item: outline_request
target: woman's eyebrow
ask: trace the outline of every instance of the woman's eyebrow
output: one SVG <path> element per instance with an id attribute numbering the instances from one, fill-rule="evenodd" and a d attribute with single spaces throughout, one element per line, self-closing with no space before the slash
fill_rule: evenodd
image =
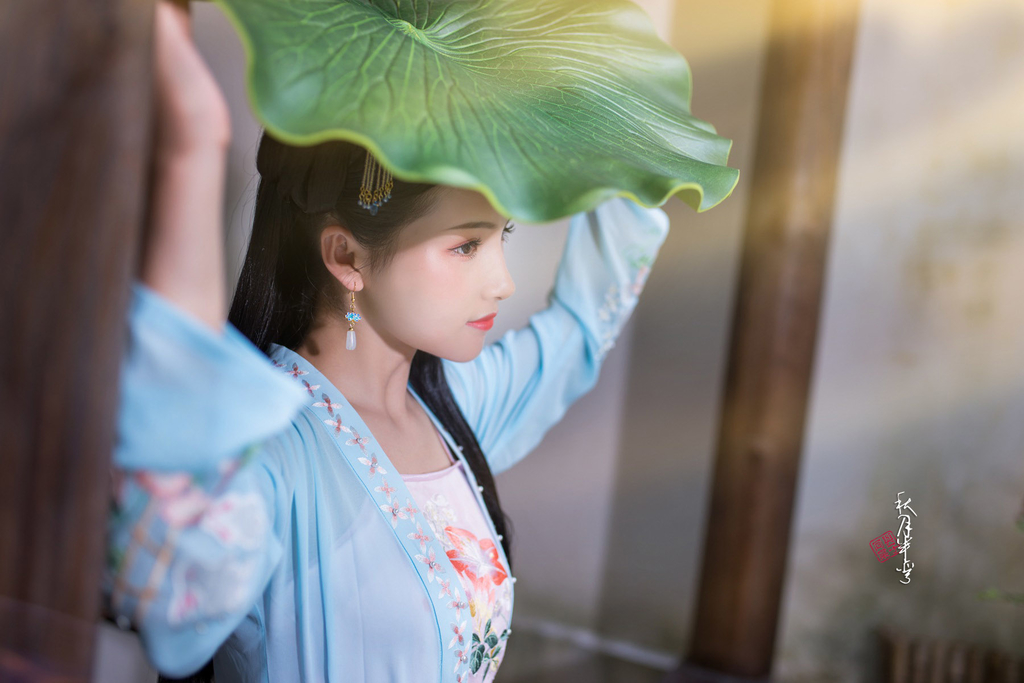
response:
<path id="1" fill-rule="evenodd" d="M 497 227 L 494 223 L 485 221 L 473 221 L 447 228 L 444 230 L 464 229 L 471 228 L 488 227 L 492 228 Z"/>

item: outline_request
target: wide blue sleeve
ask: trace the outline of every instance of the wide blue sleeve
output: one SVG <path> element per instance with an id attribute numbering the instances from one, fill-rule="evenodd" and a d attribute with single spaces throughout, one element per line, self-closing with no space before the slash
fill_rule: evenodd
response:
<path id="1" fill-rule="evenodd" d="M 634 308 L 651 267 L 670 229 L 668 217 L 661 208 L 646 208 L 625 197 L 615 197 L 592 210 L 571 216 L 567 240 L 552 290 L 548 293 L 548 307 L 531 316 L 526 327 L 507 331 L 500 339 L 486 346 L 475 360 L 462 363 L 442 359 L 445 375 L 455 399 L 474 432 L 494 474 L 506 470 L 532 451 L 550 428 L 561 419 L 570 405 L 596 385 L 602 363 Z"/>
<path id="2" fill-rule="evenodd" d="M 110 611 L 121 624 L 134 624 L 153 667 L 165 675 L 182 678 L 203 666 L 243 619 L 264 590 L 282 555 L 292 481 L 289 470 L 299 443 L 291 419 L 304 401 L 302 389 L 272 367 L 271 361 L 228 322 L 219 333 L 138 282 L 132 286 L 128 345 L 121 369 L 117 440 L 111 469 L 112 494 L 107 522 L 107 556 L 102 589 Z"/>

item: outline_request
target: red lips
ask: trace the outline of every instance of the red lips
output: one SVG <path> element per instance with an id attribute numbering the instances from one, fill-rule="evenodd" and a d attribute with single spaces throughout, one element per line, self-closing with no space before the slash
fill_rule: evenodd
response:
<path id="1" fill-rule="evenodd" d="M 492 313 L 492 314 L 471 322 L 467 323 L 468 325 L 476 327 L 479 329 L 488 330 L 493 326 L 493 320 L 497 313 Z"/>

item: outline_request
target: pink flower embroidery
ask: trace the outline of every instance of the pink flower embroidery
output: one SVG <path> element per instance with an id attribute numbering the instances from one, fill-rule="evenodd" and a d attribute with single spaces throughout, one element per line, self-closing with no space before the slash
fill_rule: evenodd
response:
<path id="1" fill-rule="evenodd" d="M 302 380 L 302 382 L 311 397 L 315 396 L 314 391 L 320 387 L 320 385 L 310 385 L 307 380 Z"/>
<path id="2" fill-rule="evenodd" d="M 334 414 L 334 408 L 339 408 L 342 406 L 340 404 L 332 402 L 327 394 L 323 392 L 322 397 L 322 401 L 314 403 L 312 407 L 326 407 L 329 414 L 333 416 Z"/>
<path id="3" fill-rule="evenodd" d="M 449 644 L 448 649 L 453 648 L 456 644 L 463 645 L 465 644 L 464 630 L 467 622 L 464 620 L 459 624 L 452 623 L 451 626 L 454 633 L 455 634 Z"/>
<path id="4" fill-rule="evenodd" d="M 438 580 L 441 586 L 441 590 L 438 594 L 437 599 L 442 599 L 445 595 L 452 596 L 452 593 L 450 587 L 450 580 Z"/>
<path id="5" fill-rule="evenodd" d="M 387 513 L 391 515 L 391 521 L 393 528 L 397 528 L 397 521 L 399 518 L 403 519 L 407 519 L 405 512 L 400 508 L 396 499 L 392 499 L 388 504 L 381 504 L 379 507 Z"/>
<path id="6" fill-rule="evenodd" d="M 433 582 L 436 571 L 439 574 L 445 571 L 443 567 L 437 562 L 433 547 L 431 547 L 427 556 L 416 554 L 416 559 L 426 564 L 428 568 L 428 582 Z"/>
<path id="7" fill-rule="evenodd" d="M 417 521 L 417 532 L 408 534 L 407 537 L 414 540 L 418 540 L 420 544 L 420 548 L 421 552 L 425 552 L 426 548 L 426 542 L 430 541 L 431 537 L 423 532 L 421 525 Z"/>
<path id="8" fill-rule="evenodd" d="M 412 501 L 408 497 L 406 501 L 406 506 L 402 508 L 404 512 L 408 515 L 409 519 L 412 519 L 416 513 L 420 512 L 414 505 Z"/>
<path id="9" fill-rule="evenodd" d="M 299 376 L 308 374 L 308 372 L 299 369 L 297 363 L 293 363 L 291 369 L 286 371 L 286 374 L 288 374 L 297 379 Z"/>
<path id="10" fill-rule="evenodd" d="M 451 526 L 446 526 L 444 532 L 455 548 L 445 551 L 453 565 L 460 574 L 465 574 L 474 584 L 489 580 L 495 584 L 501 584 L 507 577 L 507 573 L 502 564 L 497 550 L 492 540 L 488 538 L 480 540 L 470 531 Z"/>
<path id="11" fill-rule="evenodd" d="M 329 419 L 324 421 L 324 423 L 334 427 L 334 433 L 339 434 L 341 430 L 345 428 L 342 423 L 340 415 L 333 420 Z"/>
<path id="12" fill-rule="evenodd" d="M 346 441 L 345 445 L 358 445 L 365 453 L 365 444 L 369 442 L 369 437 L 361 437 L 358 431 L 353 427 L 342 427 L 343 430 L 353 435 L 353 438 Z"/>
<path id="13" fill-rule="evenodd" d="M 469 605 L 466 601 L 462 600 L 461 596 L 457 588 L 455 597 L 448 605 L 449 608 L 456 610 L 457 618 L 461 618 L 461 610 L 468 609 Z"/>
<path id="14" fill-rule="evenodd" d="M 363 464 L 369 466 L 369 475 L 371 479 L 378 471 L 383 475 L 388 473 L 386 469 L 380 466 L 375 455 L 374 455 L 369 459 L 361 457 L 357 460 Z"/>
<path id="15" fill-rule="evenodd" d="M 388 484 L 385 478 L 382 477 L 382 485 L 374 488 L 375 491 L 384 493 L 386 497 L 390 498 L 391 494 L 397 490 L 389 485 Z"/>

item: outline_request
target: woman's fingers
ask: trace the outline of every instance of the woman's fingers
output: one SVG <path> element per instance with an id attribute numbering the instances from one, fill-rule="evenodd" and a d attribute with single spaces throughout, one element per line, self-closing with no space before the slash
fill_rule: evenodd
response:
<path id="1" fill-rule="evenodd" d="M 231 134 L 230 114 L 224 96 L 191 38 L 191 18 L 186 7 L 178 2 L 170 0 L 158 0 L 155 10 L 154 45 L 154 90 L 157 121 L 157 152 L 183 152 L 205 146 L 224 146 L 229 142 Z"/>

